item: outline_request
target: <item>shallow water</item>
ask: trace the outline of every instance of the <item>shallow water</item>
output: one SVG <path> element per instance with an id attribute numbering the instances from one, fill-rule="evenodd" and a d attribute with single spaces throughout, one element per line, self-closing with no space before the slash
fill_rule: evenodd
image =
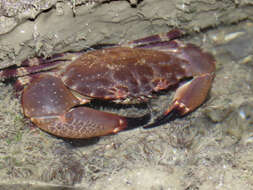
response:
<path id="1" fill-rule="evenodd" d="M 10 85 L 1 84 L 0 99 L 0 143 L 0 189 L 60 189 L 64 188 L 83 189 L 195 189 L 253 189 L 253 160 L 253 129 L 253 76 L 252 72 L 253 66 L 253 23 L 249 21 L 244 21 L 236 24 L 211 28 L 199 33 L 191 34 L 182 40 L 186 42 L 192 42 L 215 55 L 217 62 L 216 77 L 207 100 L 200 108 L 185 117 L 177 119 L 158 127 L 147 130 L 140 128 L 127 131 L 111 136 L 87 140 L 73 141 L 54 137 L 38 129 L 22 116 L 21 106 Z M 0 40 L 2 48 L 7 43 L 17 39 L 18 45 L 13 48 L 18 55 L 16 60 L 22 59 L 22 50 L 26 56 L 34 53 L 31 47 L 36 47 L 36 53 L 45 55 L 62 50 L 73 50 L 85 48 L 91 43 L 106 42 L 106 35 L 109 27 L 100 23 L 95 20 L 93 25 L 80 25 L 81 21 L 84 17 L 79 9 L 79 17 L 74 18 L 73 25 L 69 25 L 69 21 L 61 25 L 56 29 L 48 26 L 44 27 L 46 23 L 58 23 L 62 18 L 55 16 L 53 10 L 44 13 L 33 21 L 28 21 Z M 151 103 L 155 113 L 159 114 L 159 110 L 167 106 L 170 96 L 165 94 L 154 100 Z M 141 23 L 141 24 L 128 29 L 129 34 L 125 34 L 123 39 L 134 39 L 134 36 L 130 37 L 131 31 L 142 31 L 141 27 L 148 27 L 144 31 L 150 34 L 157 31 L 156 29 L 148 30 L 156 25 L 148 25 Z M 128 19 L 133 18 L 133 11 L 127 2 L 114 2 L 123 15 L 131 14 Z M 148 111 L 146 107 L 127 107 L 116 111 L 123 114 L 127 114 L 134 111 L 137 115 Z M 110 14 L 111 8 L 108 3 L 101 7 L 91 11 Z M 115 18 L 111 27 L 119 23 L 126 27 L 123 23 L 131 21 Z M 113 36 L 108 36 L 108 43 L 112 41 L 120 41 L 118 32 Z M 27 30 L 36 23 L 40 32 Z M 144 1 L 139 8 L 143 10 L 151 6 Z M 168 31 L 165 23 L 158 31 Z M 21 29 L 27 32 L 24 39 L 20 33 Z M 147 35 L 137 32 L 136 36 L 143 37 Z M 86 36 L 84 30 L 93 30 Z M 68 33 L 69 27 L 73 27 L 72 33 Z M 53 38 L 54 34 L 60 35 L 60 38 Z M 96 25 L 104 30 L 95 30 Z M 69 16 L 72 20 L 72 13 L 69 9 Z M 24 47 L 20 46 L 19 42 L 24 42 Z M 4 60 L 10 60 L 6 56 L 2 56 Z M 111 29 L 119 32 L 123 29 Z M 12 37 L 17 33 L 21 36 Z M 30 35 L 36 36 L 31 40 Z M 9 56 L 16 57 L 15 53 Z"/>

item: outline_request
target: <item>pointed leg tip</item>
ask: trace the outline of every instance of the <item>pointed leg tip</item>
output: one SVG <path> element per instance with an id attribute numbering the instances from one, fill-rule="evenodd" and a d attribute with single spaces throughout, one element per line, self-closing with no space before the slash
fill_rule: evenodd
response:
<path id="1" fill-rule="evenodd" d="M 180 37 L 184 35 L 185 33 L 185 32 L 177 28 L 176 28 L 172 30 L 167 33 L 168 38 L 172 40 Z"/>
<path id="2" fill-rule="evenodd" d="M 154 122 L 144 127 L 143 128 L 147 129 L 156 127 L 160 125 L 164 124 L 170 121 L 172 121 L 179 117 L 183 116 L 187 114 L 191 111 L 191 109 L 187 107 L 187 106 L 177 100 L 175 100 L 173 104 L 164 112 L 162 116 L 157 118 Z"/>
<path id="3" fill-rule="evenodd" d="M 137 128 L 147 124 L 150 120 L 151 118 L 151 114 L 149 113 L 147 114 L 146 114 L 140 117 L 135 118 L 133 117 L 126 117 L 125 119 L 127 124 L 125 128 L 125 130 L 129 130 Z"/>
<path id="4" fill-rule="evenodd" d="M 179 114 L 178 110 L 174 109 L 172 110 L 168 113 L 167 111 L 161 116 L 155 119 L 155 121 L 153 123 L 149 124 L 148 125 L 143 127 L 144 129 L 148 129 L 157 127 L 161 125 L 169 122 L 174 120 L 181 115 Z"/>

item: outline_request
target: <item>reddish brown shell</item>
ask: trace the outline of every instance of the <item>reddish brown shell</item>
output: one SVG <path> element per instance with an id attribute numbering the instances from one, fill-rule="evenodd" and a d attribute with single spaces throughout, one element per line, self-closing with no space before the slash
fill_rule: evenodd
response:
<path id="1" fill-rule="evenodd" d="M 65 72 L 62 73 L 62 78 L 65 85 L 85 96 L 104 99 L 137 99 L 141 97 L 146 97 L 150 95 L 152 91 L 156 91 L 168 88 L 168 86 L 175 84 L 187 75 L 191 76 L 191 73 L 187 72 L 186 71 L 188 65 L 185 61 L 164 52 L 149 49 L 135 48 L 120 47 L 116 48 L 110 48 L 86 53 L 74 62 L 66 67 Z"/>

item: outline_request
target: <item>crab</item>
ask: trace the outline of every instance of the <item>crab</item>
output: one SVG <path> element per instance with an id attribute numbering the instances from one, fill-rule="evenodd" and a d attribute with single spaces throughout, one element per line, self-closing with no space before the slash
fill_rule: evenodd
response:
<path id="1" fill-rule="evenodd" d="M 14 77 L 18 77 L 17 83 L 19 87 L 24 87 L 21 98 L 24 115 L 29 118 L 36 125 L 41 129 L 56 136 L 67 138 L 88 138 L 102 136 L 115 133 L 127 128 L 131 125 L 127 117 L 121 116 L 113 113 L 109 113 L 84 106 L 93 99 L 101 99 L 123 104 L 135 104 L 148 101 L 156 92 L 167 89 L 172 86 L 178 85 L 173 99 L 170 105 L 163 114 L 162 118 L 166 118 L 173 113 L 182 116 L 191 112 L 201 105 L 205 101 L 215 75 L 215 58 L 209 53 L 204 51 L 199 47 L 190 43 L 186 44 L 178 40 L 183 34 L 182 30 L 175 29 L 167 33 L 151 36 L 126 43 L 88 51 L 84 52 L 68 52 L 56 54 L 49 58 L 31 58 L 22 62 L 19 68 L 8 68 L 0 70 L 0 78 L 3 79 Z"/>

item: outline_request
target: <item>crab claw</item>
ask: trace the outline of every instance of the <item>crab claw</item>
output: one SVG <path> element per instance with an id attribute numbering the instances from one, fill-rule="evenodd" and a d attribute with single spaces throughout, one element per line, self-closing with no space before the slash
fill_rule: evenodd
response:
<path id="1" fill-rule="evenodd" d="M 24 114 L 31 119 L 31 121 L 43 130 L 57 136 L 69 138 L 88 138 L 105 135 L 118 132 L 127 127 L 127 119 L 114 114 L 104 112 L 85 107 L 76 107 L 80 102 L 64 85 L 61 80 L 53 76 L 44 74 L 34 79 L 32 83 L 24 89 L 22 97 L 22 102 Z"/>
<path id="2" fill-rule="evenodd" d="M 203 103 L 206 98 L 207 95 L 212 83 L 214 76 L 210 74 L 206 74 L 206 75 L 196 77 L 190 81 L 187 82 L 178 88 L 175 95 L 171 105 L 163 114 L 162 116 L 158 118 L 151 124 L 144 127 L 145 128 L 152 128 L 172 120 L 178 117 L 178 116 L 182 116 L 185 115 L 194 110 Z"/>
<path id="3" fill-rule="evenodd" d="M 214 75 L 215 69 L 215 60 L 211 54 L 203 52 L 202 50 L 192 44 L 188 44 L 180 53 L 179 55 L 190 63 L 191 67 L 189 68 L 189 72 L 192 73 L 192 79 L 180 85 L 176 92 L 171 105 L 164 113 L 162 116 L 155 120 L 155 122 L 143 128 L 149 128 L 154 127 L 161 124 L 173 119 L 179 116 L 182 116 L 187 114 L 194 110 L 202 104 L 205 100 L 211 87 L 215 74 Z"/>
<path id="4" fill-rule="evenodd" d="M 61 115 L 53 116 L 32 117 L 31 120 L 34 123 L 40 128 L 52 134 L 60 137 L 71 138 L 77 138 L 79 139 L 84 138 L 88 138 L 102 136 L 110 134 L 117 133 L 125 128 L 127 124 L 126 120 L 122 117 L 117 116 L 117 115 L 95 110 L 90 108 L 84 107 L 76 107 Z"/>
<path id="5" fill-rule="evenodd" d="M 164 114 L 166 117 L 171 111 L 176 110 L 180 116 L 184 115 L 192 111 L 198 107 L 204 102 L 211 87 L 215 74 L 214 75 L 215 69 L 215 59 L 211 54 L 204 52 L 199 48 L 191 44 L 187 44 L 179 55 L 189 62 L 191 66 L 189 69 L 192 74 L 193 78 L 189 81 L 180 86 L 177 90 L 173 100 L 172 104 Z"/>

